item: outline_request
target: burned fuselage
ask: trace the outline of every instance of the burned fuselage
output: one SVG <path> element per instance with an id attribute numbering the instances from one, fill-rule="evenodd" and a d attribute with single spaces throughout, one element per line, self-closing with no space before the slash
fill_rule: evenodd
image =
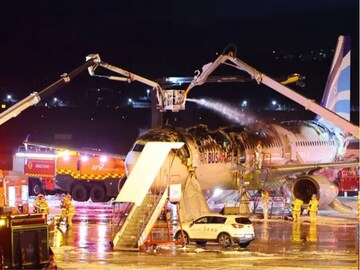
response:
<path id="1" fill-rule="evenodd" d="M 184 146 L 176 152 L 172 152 L 169 158 L 173 160 L 171 174 L 175 176 L 173 182 L 185 183 L 189 173 L 194 172 L 203 190 L 218 188 L 227 189 L 238 189 L 241 178 L 245 179 L 248 183 L 249 188 L 254 189 L 272 188 L 274 182 L 287 176 L 293 176 L 297 174 L 304 174 L 311 170 L 295 169 L 297 165 L 335 162 L 339 157 L 339 149 L 343 146 L 328 129 L 313 121 L 293 121 L 277 124 L 268 124 L 261 122 L 246 126 L 227 127 L 211 130 L 205 125 L 200 125 L 184 129 L 179 127 L 167 126 L 151 129 L 140 136 L 127 156 L 125 163 L 129 173 L 144 145 L 149 141 L 185 142 Z M 260 140 L 262 144 L 262 168 L 257 175 L 254 167 L 255 161 L 255 147 Z M 315 188 L 310 191 L 316 193 L 321 197 L 320 191 Z M 280 172 L 274 168 L 280 167 L 289 168 Z M 312 195 L 307 193 L 305 200 Z"/>

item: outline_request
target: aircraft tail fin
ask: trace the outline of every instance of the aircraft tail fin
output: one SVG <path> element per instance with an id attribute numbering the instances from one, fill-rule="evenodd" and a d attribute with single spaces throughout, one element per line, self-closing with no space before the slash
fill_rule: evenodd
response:
<path id="1" fill-rule="evenodd" d="M 336 113 L 345 119 L 350 121 L 350 54 L 351 50 L 350 37 L 348 36 L 339 36 L 338 42 L 334 56 L 331 68 L 321 103 L 321 105 L 332 111 Z"/>

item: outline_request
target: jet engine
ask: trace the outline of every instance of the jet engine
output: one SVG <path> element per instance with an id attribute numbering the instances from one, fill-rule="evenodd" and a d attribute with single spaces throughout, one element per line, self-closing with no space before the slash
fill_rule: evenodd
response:
<path id="1" fill-rule="evenodd" d="M 292 186 L 292 194 L 297 198 L 301 199 L 305 204 L 309 203 L 312 195 L 316 194 L 319 201 L 319 208 L 327 206 L 334 201 L 338 194 L 338 187 L 332 182 L 331 182 L 325 177 L 321 175 L 304 175 L 295 180 Z"/>

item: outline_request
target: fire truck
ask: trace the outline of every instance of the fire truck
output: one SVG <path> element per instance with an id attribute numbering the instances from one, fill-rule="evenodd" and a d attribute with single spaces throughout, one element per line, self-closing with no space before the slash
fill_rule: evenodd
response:
<path id="1" fill-rule="evenodd" d="M 53 194 L 57 192 L 63 192 L 71 194 L 74 201 L 87 201 L 90 197 L 93 202 L 102 202 L 107 201 L 116 196 L 123 183 L 123 176 L 125 175 L 124 156 L 104 153 L 80 150 L 73 150 L 41 144 L 25 142 L 24 147 L 20 147 L 13 157 L 13 169 L 21 172 L 29 176 L 29 191 L 30 195 L 36 195 L 40 193 Z"/>
<path id="2" fill-rule="evenodd" d="M 351 193 L 352 192 L 357 194 L 359 190 L 359 167 L 355 167 L 351 168 L 344 168 L 338 171 L 338 180 L 339 192 L 343 194 Z"/>

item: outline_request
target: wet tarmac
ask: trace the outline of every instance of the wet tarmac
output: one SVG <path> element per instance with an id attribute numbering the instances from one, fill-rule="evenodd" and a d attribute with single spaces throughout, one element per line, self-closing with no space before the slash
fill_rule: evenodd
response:
<path id="1" fill-rule="evenodd" d="M 185 247 L 177 246 L 172 243 L 159 244 L 156 249 L 149 247 L 140 252 L 123 252 L 113 251 L 110 244 L 111 239 L 110 228 L 111 206 L 107 204 L 97 204 L 90 203 L 76 206 L 77 211 L 72 228 L 67 229 L 63 226 L 55 230 L 51 236 L 51 246 L 56 255 L 56 259 L 59 269 L 160 269 L 327 269 L 359 269 L 359 228 L 356 216 L 332 216 L 332 212 L 320 211 L 317 224 L 309 224 L 308 217 L 303 216 L 300 223 L 295 223 L 290 220 L 278 219 L 272 219 L 266 222 L 259 219 L 253 218 L 256 234 L 256 238 L 246 249 L 240 248 L 236 245 L 229 248 L 222 248 L 214 243 L 210 243 L 203 247 L 190 244 Z"/>

